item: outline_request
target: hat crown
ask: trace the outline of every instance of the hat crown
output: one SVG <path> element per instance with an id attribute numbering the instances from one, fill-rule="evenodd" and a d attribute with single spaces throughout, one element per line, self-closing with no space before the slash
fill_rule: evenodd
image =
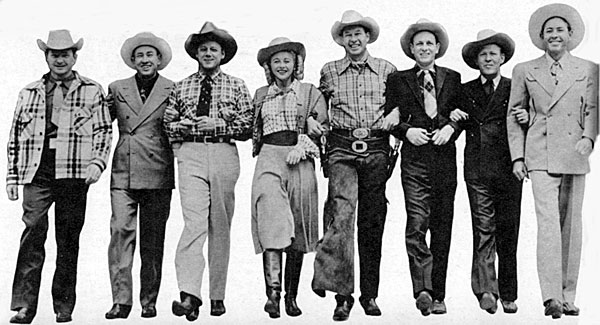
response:
<path id="1" fill-rule="evenodd" d="M 477 41 L 479 41 L 490 37 L 498 33 L 491 29 L 485 29 L 480 31 L 479 31 L 477 35 Z"/>
<path id="2" fill-rule="evenodd" d="M 206 21 L 202 27 L 199 32 L 199 34 L 204 34 L 208 33 L 213 32 L 218 29 L 212 22 L 208 21 Z"/>
<path id="3" fill-rule="evenodd" d="M 46 43 L 47 47 L 51 49 L 62 49 L 67 48 L 74 45 L 74 43 L 69 31 L 64 29 L 62 30 L 54 30 L 49 32 L 48 39 Z"/>
<path id="4" fill-rule="evenodd" d="M 429 24 L 433 23 L 433 22 L 426 18 L 419 18 L 421 19 L 417 20 L 416 24 Z"/>
<path id="5" fill-rule="evenodd" d="M 344 24 L 352 23 L 353 22 L 357 22 L 363 19 L 364 18 L 361 14 L 354 10 L 348 10 L 343 13 L 342 18 L 340 22 Z"/>
<path id="6" fill-rule="evenodd" d="M 274 39 L 269 43 L 268 47 L 270 47 L 278 45 L 292 42 L 289 38 L 285 37 L 278 37 Z"/>

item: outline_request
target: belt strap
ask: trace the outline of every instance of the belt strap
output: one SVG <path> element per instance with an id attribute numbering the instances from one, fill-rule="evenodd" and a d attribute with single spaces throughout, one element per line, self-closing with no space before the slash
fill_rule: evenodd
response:
<path id="1" fill-rule="evenodd" d="M 231 143 L 234 139 L 230 136 L 226 135 L 224 136 L 187 136 L 183 138 L 184 143 L 185 142 L 189 142 L 208 143 Z"/>

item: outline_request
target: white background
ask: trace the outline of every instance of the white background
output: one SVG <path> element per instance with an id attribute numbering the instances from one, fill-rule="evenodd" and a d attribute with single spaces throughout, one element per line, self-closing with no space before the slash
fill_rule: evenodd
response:
<path id="1" fill-rule="evenodd" d="M 319 69 L 328 61 L 341 58 L 345 53 L 331 38 L 330 29 L 346 9 L 354 9 L 375 19 L 381 28 L 379 40 L 368 47 L 373 56 L 387 59 L 402 70 L 415 64 L 400 51 L 399 38 L 408 26 L 423 17 L 442 24 L 449 33 L 450 43 L 447 54 L 436 63 L 461 72 L 463 83 L 477 77 L 477 72 L 467 67 L 460 54 L 463 44 L 475 40 L 478 30 L 489 28 L 509 34 L 516 43 L 515 56 L 502 68 L 504 76 L 510 76 L 514 64 L 540 56 L 542 52 L 533 46 L 528 35 L 528 20 L 534 10 L 553 1 L 440 1 L 356 0 L 314 1 L 153 1 L 48 1 L 0 0 L 0 64 L 2 68 L 0 74 L 0 144 L 6 144 L 18 92 L 23 86 L 41 77 L 47 70 L 43 54 L 37 47 L 36 39 L 47 40 L 48 30 L 68 28 L 76 40 L 83 36 L 85 43 L 79 54 L 75 70 L 101 83 L 105 89 L 111 81 L 131 76 L 134 72 L 123 63 L 119 54 L 124 40 L 141 31 L 151 31 L 167 40 L 173 49 L 173 61 L 160 74 L 177 82 L 197 70 L 196 63 L 184 52 L 183 43 L 190 33 L 197 32 L 206 20 L 213 21 L 218 27 L 226 29 L 236 38 L 239 48 L 237 55 L 222 70 L 245 80 L 252 94 L 265 83 L 263 71 L 256 62 L 256 53 L 275 37 L 285 36 L 306 46 L 305 81 L 318 85 Z M 460 136 L 458 147 L 459 186 L 457 190 L 454 225 L 448 273 L 447 315 L 422 317 L 414 304 L 404 241 L 405 213 L 398 169 L 388 183 L 387 196 L 390 202 L 384 238 L 380 293 L 377 301 L 383 312 L 381 317 L 367 317 L 357 302 L 348 323 L 402 323 L 461 324 L 466 323 L 519 324 L 549 322 L 549 317 L 544 317 L 535 263 L 536 226 L 530 182 L 525 181 L 518 255 L 519 287 L 518 314 L 505 315 L 500 308 L 495 316 L 480 310 L 470 287 L 472 236 L 467 196 L 462 176 L 464 137 Z M 254 162 L 250 154 L 250 142 L 238 144 L 242 166 L 241 175 L 236 188 L 237 200 L 232 232 L 232 252 L 226 300 L 227 313 L 219 318 L 209 316 L 208 293 L 205 289 L 199 322 L 219 324 L 268 322 L 268 315 L 262 310 L 265 300 L 261 257 L 254 254 L 250 233 L 250 188 Z M 123 323 L 104 320 L 104 314 L 112 305 L 107 260 L 110 212 L 109 197 L 109 169 L 98 182 L 89 189 L 86 221 L 81 237 L 77 307 L 73 316 L 75 324 Z M 562 323 L 600 323 L 597 308 L 600 281 L 598 277 L 600 223 L 597 219 L 600 167 L 598 153 L 594 152 L 591 158 L 593 171 L 588 175 L 584 211 L 584 242 L 577 303 L 581 308 L 581 317 L 563 317 Z M 179 297 L 174 270 L 174 252 L 183 225 L 178 197 L 175 190 L 166 238 L 162 286 L 157 306 L 158 318 L 148 320 L 139 318 L 138 281 L 139 258 L 135 263 L 134 307 L 127 322 L 133 324 L 157 324 L 188 323 L 170 313 L 171 301 Z M 10 295 L 20 236 L 23 229 L 21 201 L 13 202 L 0 195 L 2 225 L 0 229 L 0 322 L 7 322 L 10 317 Z M 304 314 L 296 319 L 283 314 L 278 323 L 330 323 L 335 303 L 331 293 L 323 300 L 310 291 L 313 255 L 309 254 L 305 260 L 298 300 Z M 579 10 L 586 24 L 586 35 L 581 45 L 573 51 L 574 55 L 598 62 L 599 24 L 597 2 L 592 0 L 564 1 Z M 36 324 L 54 324 L 50 288 L 56 254 L 52 225 L 46 245 L 47 251 Z M 326 182 L 320 173 L 320 212 L 326 193 Z M 0 168 L 5 170 L 6 159 L 2 158 Z"/>

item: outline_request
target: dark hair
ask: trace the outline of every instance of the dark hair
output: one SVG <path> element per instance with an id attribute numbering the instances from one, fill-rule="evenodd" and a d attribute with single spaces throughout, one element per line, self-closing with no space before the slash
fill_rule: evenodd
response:
<path id="1" fill-rule="evenodd" d="M 162 59 L 162 55 L 160 51 L 155 47 L 151 45 L 143 44 L 142 44 L 133 49 L 131 56 L 131 61 L 134 61 L 135 57 L 135 50 L 140 47 L 143 46 L 147 46 L 151 47 L 156 50 L 157 55 L 161 61 Z"/>
<path id="2" fill-rule="evenodd" d="M 427 30 L 421 30 L 412 35 L 410 40 L 410 44 L 413 44 L 414 38 L 416 35 L 422 32 L 429 32 L 434 36 L 436 44 L 439 43 L 438 37 L 437 36 L 433 31 Z"/>
<path id="3" fill-rule="evenodd" d="M 564 18 L 560 16 L 553 16 L 547 19 L 546 19 L 542 25 L 540 32 L 540 38 L 544 39 L 543 38 L 545 26 L 548 21 L 555 18 L 558 18 L 564 21 L 567 25 L 567 29 L 570 33 L 572 29 L 570 23 Z"/>
<path id="4" fill-rule="evenodd" d="M 60 50 L 53 49 L 47 48 L 45 52 L 45 56 L 47 57 L 49 52 L 52 51 L 60 52 L 62 51 L 71 50 L 74 57 L 76 54 L 77 50 L 76 48 L 72 48 Z"/>
<path id="5" fill-rule="evenodd" d="M 370 30 L 366 27 L 362 25 L 358 24 L 354 24 L 352 25 L 348 25 L 341 29 L 340 32 L 340 36 L 342 36 L 345 29 L 346 30 L 351 28 L 355 28 L 358 27 L 362 28 L 365 33 L 370 33 Z"/>

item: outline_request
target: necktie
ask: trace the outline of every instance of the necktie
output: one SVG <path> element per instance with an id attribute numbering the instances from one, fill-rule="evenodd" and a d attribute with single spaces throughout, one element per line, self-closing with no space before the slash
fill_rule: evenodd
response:
<path id="1" fill-rule="evenodd" d="M 424 75 L 423 82 L 423 90 L 425 110 L 427 115 L 432 119 L 436 117 L 437 113 L 437 108 L 436 93 L 435 88 L 431 74 L 428 70 L 423 70 Z"/>
<path id="2" fill-rule="evenodd" d="M 211 94 L 212 90 L 211 79 L 209 76 L 205 76 L 205 77 L 201 83 L 201 87 L 199 99 L 196 114 L 196 116 L 208 116 L 210 107 L 211 99 Z"/>
<path id="3" fill-rule="evenodd" d="M 140 96 L 143 103 L 145 103 L 145 102 L 147 98 L 146 92 L 144 88 L 143 87 L 140 91 Z"/>
<path id="4" fill-rule="evenodd" d="M 362 73 L 364 70 L 366 66 L 366 62 L 352 62 L 351 64 L 354 69 L 358 70 L 359 73 Z"/>
<path id="5" fill-rule="evenodd" d="M 489 97 L 494 92 L 494 88 L 492 79 L 487 79 L 487 80 L 483 85 L 484 90 L 487 96 Z"/>
<path id="6" fill-rule="evenodd" d="M 53 94 L 52 109 L 52 116 L 51 121 L 54 125 L 59 126 L 60 117 L 61 109 L 63 105 L 64 101 L 64 98 L 62 88 L 62 82 L 60 81 L 56 81 L 56 83 Z"/>
<path id="7" fill-rule="evenodd" d="M 555 82 L 555 85 L 557 85 L 559 81 L 562 72 L 562 68 L 559 62 L 558 61 L 554 61 L 550 68 L 550 72 Z"/>

